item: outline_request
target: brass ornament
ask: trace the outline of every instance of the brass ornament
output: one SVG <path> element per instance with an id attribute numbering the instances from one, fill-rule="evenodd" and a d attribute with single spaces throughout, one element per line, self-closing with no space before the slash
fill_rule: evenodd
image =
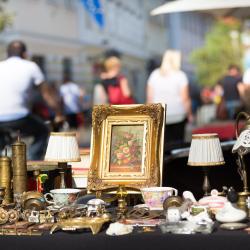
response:
<path id="1" fill-rule="evenodd" d="M 84 217 L 72 218 L 64 220 L 61 221 L 53 225 L 53 226 L 50 231 L 50 234 L 52 234 L 56 231 L 62 229 L 60 230 L 70 231 L 74 231 L 87 228 L 91 229 L 91 230 L 93 234 L 97 234 L 101 229 L 104 223 L 110 221 L 110 218 L 107 218 L 105 215 L 104 218 L 100 217 Z"/>
<path id="2" fill-rule="evenodd" d="M 5 193 L 4 198 L 2 204 L 6 205 L 12 203 L 13 199 L 13 195 L 11 187 L 12 172 L 11 169 L 11 160 L 9 157 L 5 156 L 4 157 L 0 157 L 0 187 L 4 187 L 5 189 Z"/>
<path id="3" fill-rule="evenodd" d="M 13 189 L 14 195 L 17 194 L 21 194 L 26 191 L 27 191 L 27 171 L 26 152 L 26 144 L 18 139 L 16 142 L 12 144 L 12 156 L 13 176 Z"/>
<path id="4" fill-rule="evenodd" d="M 10 223 L 14 223 L 18 221 L 20 217 L 20 214 L 17 210 L 11 209 L 8 211 L 9 219 L 9 221 Z"/>
<path id="5" fill-rule="evenodd" d="M 9 219 L 9 215 L 7 211 L 5 209 L 1 208 L 0 209 L 0 225 L 7 223 Z"/>

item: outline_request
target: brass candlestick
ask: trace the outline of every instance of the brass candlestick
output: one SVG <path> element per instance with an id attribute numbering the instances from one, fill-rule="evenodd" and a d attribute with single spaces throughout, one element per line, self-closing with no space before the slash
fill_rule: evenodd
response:
<path id="1" fill-rule="evenodd" d="M 236 120 L 236 137 L 237 139 L 235 144 L 232 150 L 233 154 L 237 152 L 238 156 L 236 162 L 238 166 L 238 172 L 240 176 L 243 183 L 243 192 L 238 193 L 239 197 L 238 203 L 237 203 L 239 207 L 247 211 L 247 207 L 246 200 L 249 195 L 250 197 L 250 194 L 248 184 L 248 175 L 246 166 L 244 158 L 244 156 L 250 152 L 250 115 L 245 112 L 240 112 L 237 117 Z M 244 128 L 240 131 L 239 126 L 241 118 L 242 117 L 244 117 L 246 121 L 245 124 Z"/>
<path id="2" fill-rule="evenodd" d="M 0 186 L 5 188 L 5 193 L 4 198 L 2 203 L 6 205 L 12 203 L 13 201 L 13 193 L 11 187 L 12 174 L 11 165 L 11 160 L 8 156 L 7 158 L 7 151 L 5 151 L 5 155 L 4 157 L 0 157 Z"/>
<path id="3" fill-rule="evenodd" d="M 13 176 L 13 189 L 14 195 L 17 194 L 21 194 L 26 191 L 27 191 L 27 170 L 26 151 L 26 144 L 20 140 L 19 136 L 18 139 L 15 143 L 12 144 L 12 156 Z"/>
<path id="4" fill-rule="evenodd" d="M 116 195 L 118 200 L 117 214 L 117 218 L 119 218 L 119 219 L 124 217 L 127 210 L 127 205 L 126 198 L 128 194 L 126 189 L 125 186 L 119 185 Z"/>

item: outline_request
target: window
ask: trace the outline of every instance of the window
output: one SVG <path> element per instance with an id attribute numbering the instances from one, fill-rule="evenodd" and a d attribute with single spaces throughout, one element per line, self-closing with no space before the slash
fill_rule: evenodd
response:
<path id="1" fill-rule="evenodd" d="M 72 78 L 72 59 L 70 58 L 64 58 L 62 62 L 63 72 L 63 76 L 67 75 L 69 78 Z"/>
<path id="2" fill-rule="evenodd" d="M 37 64 L 45 75 L 46 75 L 46 61 L 44 56 L 40 55 L 33 55 L 31 59 L 31 60 Z"/>

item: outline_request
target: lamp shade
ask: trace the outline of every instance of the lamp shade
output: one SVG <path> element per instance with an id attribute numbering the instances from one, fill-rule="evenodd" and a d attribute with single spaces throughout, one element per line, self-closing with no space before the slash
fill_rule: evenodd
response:
<path id="1" fill-rule="evenodd" d="M 244 155 L 250 152 L 250 129 L 245 129 L 247 130 L 242 131 L 236 141 L 235 145 L 233 147 L 232 152 L 235 153 L 237 152 L 238 153 L 241 155 Z"/>
<path id="2" fill-rule="evenodd" d="M 67 162 L 71 162 L 80 161 L 80 157 L 78 144 L 76 138 L 76 134 L 73 132 L 51 132 L 45 156 L 45 161 Z"/>
<path id="3" fill-rule="evenodd" d="M 187 164 L 191 166 L 210 166 L 221 165 L 225 163 L 219 139 L 217 134 L 193 134 L 192 137 L 191 147 L 190 148 L 188 162 Z"/>

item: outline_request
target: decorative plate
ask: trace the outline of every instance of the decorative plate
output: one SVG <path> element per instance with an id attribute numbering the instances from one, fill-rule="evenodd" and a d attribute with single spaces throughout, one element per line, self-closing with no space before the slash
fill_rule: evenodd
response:
<path id="1" fill-rule="evenodd" d="M 220 225 L 221 230 L 222 229 L 231 230 L 238 230 L 246 228 L 248 225 L 244 223 L 224 223 Z"/>

